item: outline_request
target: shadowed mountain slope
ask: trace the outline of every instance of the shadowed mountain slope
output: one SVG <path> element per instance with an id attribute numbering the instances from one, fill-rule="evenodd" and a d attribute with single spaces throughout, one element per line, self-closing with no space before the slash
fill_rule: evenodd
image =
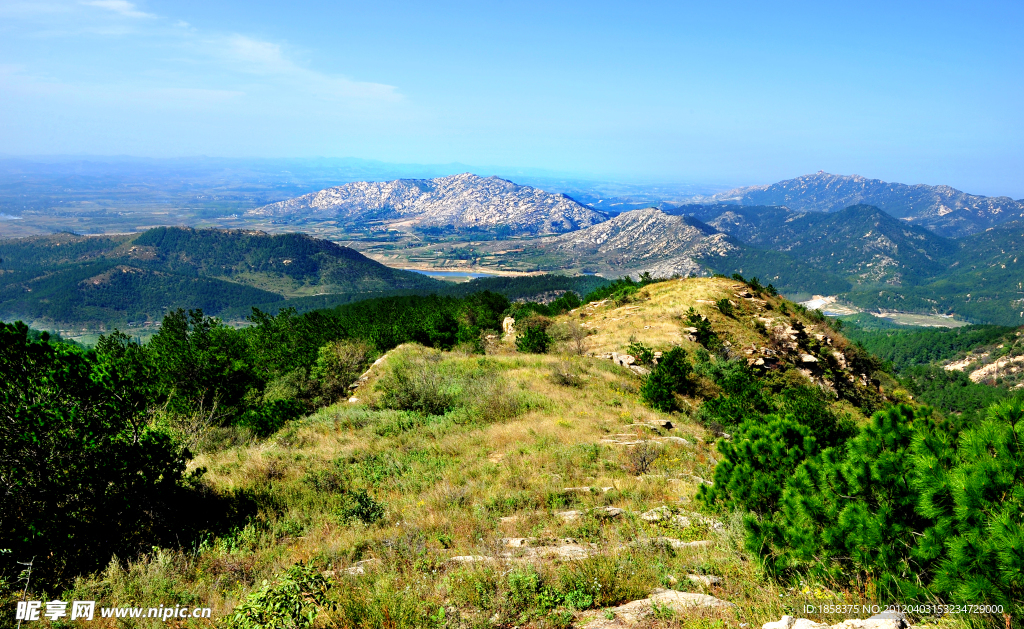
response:
<path id="1" fill-rule="evenodd" d="M 283 301 L 286 297 L 331 293 L 376 293 L 399 290 L 429 291 L 445 284 L 422 275 L 388 268 L 346 247 L 300 234 L 273 236 L 260 232 L 158 228 L 138 234 L 107 237 L 88 237 L 69 234 L 0 241 L 0 318 L 11 320 L 19 318 L 42 323 L 97 326 L 153 323 L 173 308 L 200 308 L 212 315 L 226 309 Z"/>

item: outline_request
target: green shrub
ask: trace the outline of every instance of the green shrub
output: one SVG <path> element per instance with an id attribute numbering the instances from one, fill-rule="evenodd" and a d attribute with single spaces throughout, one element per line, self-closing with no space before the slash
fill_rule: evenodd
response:
<path id="1" fill-rule="evenodd" d="M 684 394 L 691 393 L 693 389 L 693 383 L 691 379 L 693 368 L 687 359 L 685 351 L 681 348 L 674 348 L 662 356 L 659 362 L 645 380 L 640 389 L 641 398 L 651 407 L 667 412 L 674 410 L 676 406 L 675 394 Z"/>
<path id="2" fill-rule="evenodd" d="M 1009 616 L 1021 613 L 1024 596 L 1024 525 L 1019 518 L 1024 508 L 1024 403 L 1020 399 L 995 404 L 984 422 L 959 434 L 949 424 L 937 422 L 929 410 L 900 405 L 874 414 L 870 423 L 842 447 L 828 449 L 800 464 L 786 484 L 774 514 L 770 503 L 761 502 L 756 515 L 746 518 L 748 548 L 759 555 L 770 574 L 807 573 L 831 582 L 873 584 L 873 594 L 880 600 L 909 602 L 939 600 L 949 603 L 1002 605 Z M 754 458 L 762 468 L 773 459 L 779 467 L 790 467 L 794 459 L 812 448 L 783 447 L 794 438 L 768 438 L 762 455 L 731 456 L 733 470 L 722 470 L 722 489 L 716 472 L 715 492 L 731 487 L 732 495 L 757 495 L 761 477 L 772 476 L 771 493 L 776 492 L 781 474 L 765 471 L 744 475 L 734 462 Z M 786 428 L 793 436 L 803 432 L 793 424 Z"/>
<path id="3" fill-rule="evenodd" d="M 279 430 L 288 421 L 302 416 L 304 412 L 304 406 L 296 400 L 277 400 L 248 409 L 236 422 L 238 426 L 250 429 L 255 436 L 264 437 L 268 436 Z"/>
<path id="4" fill-rule="evenodd" d="M 319 384 L 321 403 L 328 404 L 347 396 L 348 388 L 363 372 L 373 355 L 370 346 L 362 341 L 334 341 L 319 348 L 317 360 L 310 372 L 310 376 Z"/>
<path id="5" fill-rule="evenodd" d="M 554 383 L 562 386 L 579 387 L 583 385 L 584 381 L 583 371 L 580 365 L 571 360 L 560 360 L 551 367 L 551 378 Z"/>
<path id="6" fill-rule="evenodd" d="M 441 353 L 423 348 L 412 347 L 393 353 L 383 368 L 383 373 L 374 387 L 380 394 L 373 403 L 379 408 L 413 412 L 408 414 L 392 416 L 388 423 L 393 425 L 390 429 L 383 424 L 375 428 L 378 434 L 397 434 L 424 423 L 423 416 L 445 415 L 446 421 L 462 424 L 474 422 L 491 423 L 506 420 L 516 416 L 528 406 L 521 395 L 512 389 L 506 381 L 500 378 L 497 364 L 484 358 L 464 361 L 442 360 Z"/>
<path id="7" fill-rule="evenodd" d="M 95 570 L 108 563 L 113 552 L 128 555 L 150 546 L 173 529 L 173 501 L 187 485 L 185 466 L 192 454 L 175 444 L 166 432 L 147 424 L 144 384 L 135 381 L 138 371 L 114 354 L 88 354 L 69 345 L 29 341 L 27 325 L 0 323 L 0 474 L 5 489 L 0 492 L 0 542 L 13 552 L 0 556 L 0 574 L 13 572 L 13 562 L 37 557 L 32 578 L 40 585 L 59 583 L 74 576 L 74 570 Z"/>
<path id="8" fill-rule="evenodd" d="M 818 453 L 818 446 L 810 428 L 794 420 L 792 416 L 769 416 L 763 420 L 759 418 L 745 421 L 730 441 L 719 440 L 717 447 L 723 458 L 715 468 L 714 485 L 701 487 L 697 498 L 709 506 L 720 500 L 727 508 L 738 508 L 763 516 L 769 516 L 776 511 L 787 481 L 802 462 Z"/>
<path id="9" fill-rule="evenodd" d="M 519 352 L 542 354 L 547 352 L 552 342 L 551 338 L 548 334 L 546 330 L 538 326 L 527 326 L 516 340 L 516 347 Z"/>
<path id="10" fill-rule="evenodd" d="M 696 312 L 694 308 L 690 307 L 686 315 L 688 324 L 692 327 L 696 329 L 694 336 L 698 343 L 707 349 L 711 350 L 715 350 L 721 347 L 721 342 L 717 335 L 713 330 L 709 320 L 705 317 Z"/>
<path id="11" fill-rule="evenodd" d="M 725 316 L 730 317 L 734 317 L 734 308 L 732 302 L 727 298 L 723 298 L 716 301 L 715 304 L 718 310 Z"/>
<path id="12" fill-rule="evenodd" d="M 440 357 L 429 353 L 421 357 L 391 356 L 387 370 L 376 384 L 376 389 L 382 393 L 376 404 L 382 408 L 416 411 L 428 415 L 442 415 L 455 408 L 457 394 L 456 383 L 439 370 Z"/>
<path id="13" fill-rule="evenodd" d="M 639 476 L 648 472 L 655 461 L 660 457 L 663 452 L 662 446 L 656 442 L 646 440 L 642 440 L 641 442 L 629 448 L 625 454 L 625 462 L 624 466 L 627 472 L 633 476 Z"/>
<path id="14" fill-rule="evenodd" d="M 344 520 L 357 520 L 367 524 L 372 524 L 382 519 L 385 514 L 385 507 L 377 502 L 363 488 L 345 493 L 345 503 L 337 513 Z"/>
<path id="15" fill-rule="evenodd" d="M 275 629 L 312 627 L 319 612 L 332 611 L 335 606 L 328 601 L 327 594 L 333 583 L 310 564 L 295 564 L 273 584 L 264 581 L 262 587 L 248 595 L 236 608 L 225 624 L 232 629 Z"/>
<path id="16" fill-rule="evenodd" d="M 648 365 L 654 362 L 654 350 L 651 348 L 638 341 L 632 341 L 627 347 L 627 353 L 635 358 L 638 364 L 643 365 Z"/>

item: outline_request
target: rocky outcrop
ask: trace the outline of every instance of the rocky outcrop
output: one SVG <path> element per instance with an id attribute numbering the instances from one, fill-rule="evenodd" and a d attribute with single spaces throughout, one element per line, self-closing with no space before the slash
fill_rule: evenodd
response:
<path id="1" fill-rule="evenodd" d="M 347 221 L 380 221 L 412 227 L 441 227 L 457 229 L 490 229 L 502 227 L 513 233 L 556 234 L 587 228 L 606 220 L 607 216 L 588 207 L 563 194 L 554 194 L 495 177 L 482 177 L 467 173 L 440 178 L 419 180 L 407 179 L 384 182 L 358 182 L 346 184 L 252 210 L 245 214 L 250 217 L 292 217 L 332 219 Z"/>
<path id="2" fill-rule="evenodd" d="M 577 264 L 603 264 L 637 274 L 644 269 L 652 269 L 652 275 L 661 276 L 700 274 L 705 272 L 696 261 L 701 258 L 727 255 L 737 249 L 731 238 L 689 217 L 668 215 L 655 207 L 623 213 L 605 222 L 569 234 L 545 239 L 539 244 L 543 249 L 567 258 Z"/>

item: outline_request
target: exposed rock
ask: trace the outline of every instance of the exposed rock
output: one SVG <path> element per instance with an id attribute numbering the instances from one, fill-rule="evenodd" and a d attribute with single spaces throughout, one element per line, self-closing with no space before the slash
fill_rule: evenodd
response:
<path id="1" fill-rule="evenodd" d="M 1024 355 L 1012 356 L 1002 357 L 971 372 L 968 377 L 972 382 L 979 383 L 992 378 L 1002 375 L 1015 374 L 1024 369 Z"/>
<path id="2" fill-rule="evenodd" d="M 582 486 L 580 487 L 573 487 L 563 488 L 561 491 L 565 493 L 595 493 L 599 492 L 606 493 L 615 487 L 590 487 Z"/>
<path id="3" fill-rule="evenodd" d="M 457 556 L 449 558 L 448 562 L 460 563 L 464 564 L 471 563 L 488 563 L 496 561 L 494 557 L 475 555 L 468 555 L 466 556 Z"/>
<path id="4" fill-rule="evenodd" d="M 503 338 L 507 339 L 514 338 L 516 334 L 515 325 L 515 319 L 511 317 L 505 317 L 502 323 Z"/>
<path id="5" fill-rule="evenodd" d="M 631 446 L 640 444 L 642 441 L 635 438 L 635 436 L 630 435 L 625 438 L 619 437 L 607 438 L 599 440 L 599 443 L 622 446 Z"/>
<path id="6" fill-rule="evenodd" d="M 622 213 L 608 220 L 574 232 L 542 239 L 538 246 L 554 253 L 569 256 L 581 262 L 612 266 L 636 275 L 646 270 L 656 277 L 668 277 L 677 273 L 682 276 L 708 274 L 695 260 L 725 255 L 736 249 L 729 237 L 691 218 L 669 215 L 655 208 L 647 208 Z"/>
<path id="7" fill-rule="evenodd" d="M 347 568 L 342 571 L 345 574 L 356 576 L 364 575 L 366 572 L 366 568 L 380 563 L 380 559 L 372 558 L 371 559 L 363 560 L 355 562 L 351 567 Z M 332 574 L 329 576 L 334 576 L 331 570 Z M 324 576 L 328 576 L 326 572 Z"/>
<path id="8" fill-rule="evenodd" d="M 897 613 L 882 613 L 867 619 L 850 619 L 834 625 L 829 625 L 812 621 L 812 620 L 785 615 L 779 621 L 763 623 L 762 629 L 910 629 L 905 616 Z"/>
<path id="9" fill-rule="evenodd" d="M 608 519 L 617 518 L 624 514 L 625 510 L 616 507 L 606 506 L 604 507 L 597 507 L 591 510 L 595 517 Z"/>
<path id="10" fill-rule="evenodd" d="M 692 525 L 694 522 L 705 525 L 712 530 L 720 530 L 724 529 L 724 524 L 716 520 L 704 516 L 700 514 L 685 514 L 676 509 L 663 505 L 643 513 L 639 517 L 645 521 L 667 523 L 680 528 L 686 528 Z"/>
<path id="11" fill-rule="evenodd" d="M 589 621 L 582 625 L 583 629 L 610 629 L 614 627 L 627 627 L 638 623 L 654 615 L 654 606 L 664 609 L 670 609 L 681 616 L 698 610 L 715 609 L 726 609 L 735 606 L 731 603 L 705 594 L 682 592 L 658 588 L 647 598 L 599 611 L 597 617 L 592 617 Z M 612 620 L 604 617 L 607 612 L 613 615 Z"/>
<path id="12" fill-rule="evenodd" d="M 599 547 L 595 544 L 582 544 L 572 539 L 564 539 L 553 545 L 535 545 L 528 541 L 520 546 L 515 546 L 516 550 L 503 553 L 499 556 L 514 561 L 532 561 L 550 559 L 558 560 L 577 561 L 591 557 L 600 552 Z"/>
<path id="13" fill-rule="evenodd" d="M 662 441 L 666 441 L 680 444 L 688 447 L 692 445 L 687 439 L 679 437 L 673 436 L 669 436 L 667 437 L 663 437 L 658 440 Z"/>
<path id="14" fill-rule="evenodd" d="M 802 363 L 807 363 L 809 364 L 818 362 L 818 360 L 815 356 L 808 354 L 802 354 L 798 357 Z"/>
<path id="15" fill-rule="evenodd" d="M 353 384 L 349 386 L 349 390 L 355 390 L 367 382 L 374 371 L 377 367 L 385 362 L 390 357 L 390 350 L 378 358 Z"/>
<path id="16" fill-rule="evenodd" d="M 795 621 L 794 616 L 784 615 L 779 621 L 767 622 L 762 625 L 762 629 L 791 629 Z"/>
<path id="17" fill-rule="evenodd" d="M 526 538 L 506 538 L 499 540 L 503 545 L 514 548 L 527 547 L 539 539 L 535 537 L 530 537 Z"/>
<path id="18" fill-rule="evenodd" d="M 568 510 L 564 511 L 555 512 L 555 516 L 568 521 L 576 520 L 583 516 L 585 512 L 580 510 Z"/>
<path id="19" fill-rule="evenodd" d="M 625 510 L 616 507 L 606 506 L 593 508 L 588 511 L 576 510 L 570 510 L 555 512 L 556 516 L 565 520 L 569 521 L 578 519 L 588 512 L 598 518 L 603 518 L 608 519 L 613 518 L 617 518 L 624 514 Z"/>
<path id="20" fill-rule="evenodd" d="M 722 578 L 717 576 L 709 575 L 704 575 L 688 574 L 687 577 L 691 582 L 709 587 L 715 585 L 722 583 Z"/>
<path id="21" fill-rule="evenodd" d="M 700 540 L 688 542 L 664 536 L 660 536 L 649 538 L 639 538 L 631 545 L 666 545 L 676 549 L 690 549 L 708 547 L 714 543 L 710 540 Z"/>
<path id="22" fill-rule="evenodd" d="M 611 357 L 612 361 L 621 366 L 627 367 L 636 363 L 636 359 L 634 356 L 627 354 L 620 354 L 616 352 L 612 352 Z"/>

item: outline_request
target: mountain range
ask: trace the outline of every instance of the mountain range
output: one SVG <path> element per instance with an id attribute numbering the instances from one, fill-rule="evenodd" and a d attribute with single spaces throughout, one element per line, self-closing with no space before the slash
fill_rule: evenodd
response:
<path id="1" fill-rule="evenodd" d="M 1024 246 L 1024 219 L 1013 219 L 1024 205 L 1006 198 L 975 197 L 945 187 L 911 186 L 819 173 L 768 186 L 739 189 L 698 203 L 637 209 L 610 216 L 567 197 L 496 178 L 466 174 L 430 179 L 351 183 L 251 210 L 250 215 L 277 226 L 301 226 L 318 221 L 376 226 L 390 234 L 370 253 L 391 264 L 455 265 L 461 269 L 481 266 L 569 274 L 682 276 L 738 273 L 759 279 L 790 295 L 830 294 L 863 308 L 958 314 L 975 321 L 1013 325 L 1024 317 L 1024 287 L 1017 256 Z M 163 227 L 136 234 L 87 238 L 68 234 L 0 241 L 0 318 L 37 321 L 154 322 L 170 307 L 201 307 L 208 312 L 243 312 L 248 305 L 300 300 L 310 308 L 387 292 L 443 292 L 448 284 L 379 264 L 353 249 L 299 233 L 273 235 L 253 230 L 201 230 Z M 857 199 L 871 202 L 840 207 L 832 205 Z M 354 247 L 367 247 L 370 241 L 353 241 Z"/>
<path id="2" fill-rule="evenodd" d="M 322 219 L 328 218 L 353 223 L 375 222 L 401 228 L 473 230 L 498 230 L 506 235 L 564 233 L 593 225 L 608 219 L 607 215 L 582 204 L 563 194 L 553 194 L 528 186 L 522 186 L 497 177 L 481 177 L 466 173 L 432 179 L 403 179 L 385 182 L 362 182 L 346 184 L 251 210 L 245 216 L 265 218 Z"/>
<path id="3" fill-rule="evenodd" d="M 744 187 L 694 200 L 702 202 L 754 205 L 785 206 L 791 210 L 829 212 L 860 204 L 873 205 L 887 213 L 909 223 L 922 226 L 939 235 L 949 237 L 963 237 L 1005 222 L 1024 218 L 1024 200 L 1014 200 L 1008 197 L 988 197 L 968 194 L 948 186 L 909 185 L 865 178 L 857 175 L 847 176 L 820 172 L 768 185 Z"/>

